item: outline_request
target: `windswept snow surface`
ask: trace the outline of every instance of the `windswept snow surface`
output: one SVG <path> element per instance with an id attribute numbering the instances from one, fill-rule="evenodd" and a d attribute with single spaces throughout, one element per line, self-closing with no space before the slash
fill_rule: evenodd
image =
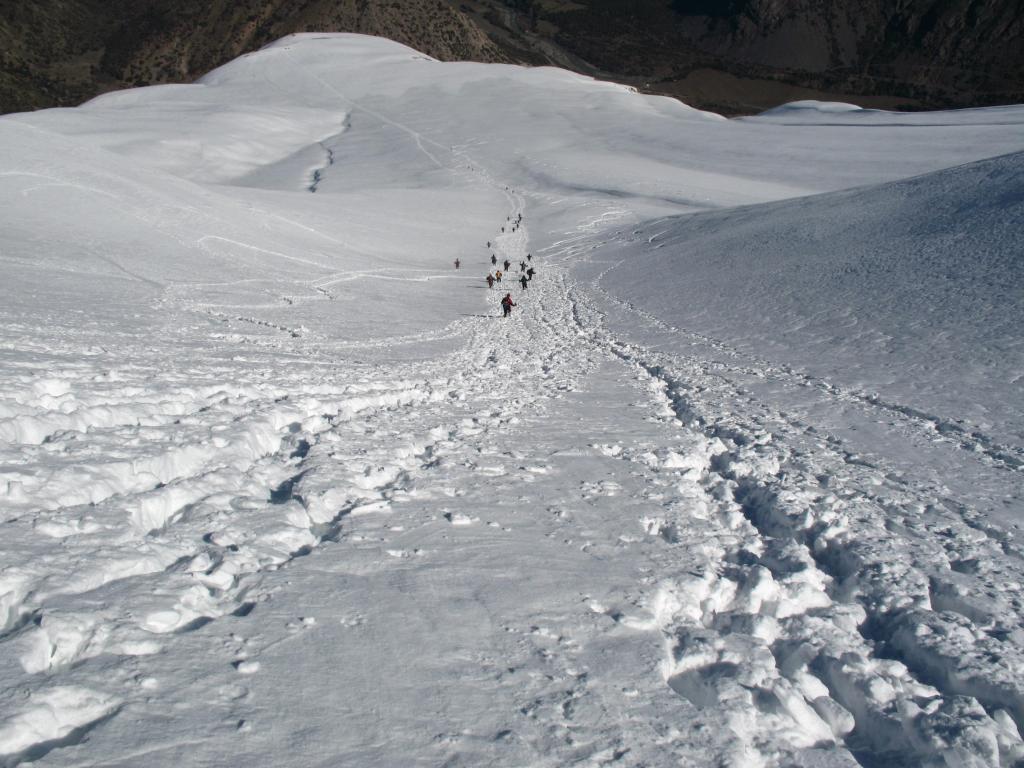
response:
<path id="1" fill-rule="evenodd" d="M 587 765 L 1014 766 L 1024 761 L 1024 554 L 1022 550 L 1024 107 L 908 116 L 805 102 L 735 122 L 564 71 L 434 61 L 396 43 L 353 35 L 297 35 L 234 61 L 195 84 L 112 93 L 81 107 L 0 119 L 0 765 L 206 766 Z M 483 284 L 493 254 L 514 264 L 493 292 Z M 497 298 L 510 288 L 518 305 L 509 321 L 497 317 Z M 538 274 L 525 291 L 514 282 L 528 253 Z"/>

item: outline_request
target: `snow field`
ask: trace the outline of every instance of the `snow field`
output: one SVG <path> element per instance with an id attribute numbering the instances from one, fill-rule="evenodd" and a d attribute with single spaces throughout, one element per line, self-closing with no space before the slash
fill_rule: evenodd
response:
<path id="1" fill-rule="evenodd" d="M 1012 337 L 1012 266 L 999 214 L 1016 211 L 1014 159 L 930 173 L 1021 149 L 1019 108 L 938 115 L 895 115 L 808 105 L 736 122 L 557 70 L 438 63 L 394 43 L 343 35 L 292 37 L 210 74 L 199 84 L 112 94 L 83 107 L 0 120 L 5 295 L 0 393 L 0 494 L 5 536 L 0 569 L 0 763 L 139 765 L 762 765 L 1013 765 L 1021 761 L 1021 553 L 1012 524 L 1019 457 L 1007 387 L 991 386 L 966 409 L 963 390 L 935 399 L 939 386 L 891 390 L 893 367 L 868 358 L 935 294 L 880 315 L 887 329 L 863 321 L 890 285 L 853 280 L 841 297 L 820 281 L 821 300 L 850 310 L 780 330 L 778 314 L 816 307 L 813 292 L 747 285 L 684 256 L 695 252 L 784 264 L 752 241 L 765 231 L 807 260 L 826 239 L 836 258 L 888 244 L 847 226 L 847 218 L 929 222 L 922 208 L 952 206 L 963 231 L 920 230 L 921 253 L 953 268 L 949 243 L 983 244 L 1005 282 L 979 297 L 969 271 L 949 326 L 978 330 L 1000 316 Z M 954 363 L 982 382 L 985 370 L 1013 376 L 1019 355 L 1000 341 L 979 357 L 964 343 Z M 530 252 L 538 275 L 523 292 L 512 279 L 486 291 L 490 252 L 517 265 Z M 836 375 L 798 357 L 797 331 L 834 344 Z M 913 181 L 740 209 L 734 208 L 929 173 Z M 498 298 L 510 289 L 519 307 L 498 319 Z M 919 353 L 907 360 L 917 373 L 933 370 Z"/>

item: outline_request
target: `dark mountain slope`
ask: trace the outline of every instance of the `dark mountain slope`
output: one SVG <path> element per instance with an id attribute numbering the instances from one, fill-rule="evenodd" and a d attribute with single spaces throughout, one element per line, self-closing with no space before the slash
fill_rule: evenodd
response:
<path id="1" fill-rule="evenodd" d="M 347 31 L 388 37 L 444 60 L 510 61 L 462 12 L 441 0 L 395 0 L 388 2 L 353 0 L 36 0 L 30 4 L 12 0 L 0 0 L 2 11 L 0 25 L 0 112 L 11 112 L 47 106 L 76 104 L 103 91 L 129 86 L 170 82 L 189 82 L 231 59 L 293 32 Z"/>
<path id="2" fill-rule="evenodd" d="M 539 16 L 557 28 L 552 37 L 563 47 L 601 69 L 644 80 L 644 86 L 729 112 L 764 108 L 764 94 L 790 89 L 837 95 L 867 105 L 919 107 L 960 107 L 1024 101 L 1024 5 L 1017 0 L 864 0 L 858 3 L 829 0 L 584 0 Z"/>
<path id="3" fill-rule="evenodd" d="M 1024 101 L 1024 3 L 1015 0 L 781 0 L 236 0 L 0 0 L 0 112 L 76 103 L 105 90 L 139 84 L 190 81 L 231 58 L 297 31 L 348 31 L 387 36 L 444 60 L 462 59 L 556 65 L 635 85 L 644 90 L 675 95 L 691 104 L 732 114 L 748 113 L 800 98 L 842 99 L 868 106 L 895 108 L 964 107 Z"/>

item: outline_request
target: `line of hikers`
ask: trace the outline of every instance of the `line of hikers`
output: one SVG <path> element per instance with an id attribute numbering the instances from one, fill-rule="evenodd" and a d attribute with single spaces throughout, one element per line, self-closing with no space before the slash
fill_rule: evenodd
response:
<path id="1" fill-rule="evenodd" d="M 518 280 L 524 290 L 527 288 L 528 282 L 532 280 L 535 274 L 535 271 L 532 266 L 527 266 L 526 262 L 520 262 L 520 277 Z M 494 283 L 501 283 L 504 273 L 499 269 L 492 273 L 488 273 L 485 279 L 489 289 L 493 289 Z"/>
<path id="2" fill-rule="evenodd" d="M 525 260 L 518 263 L 520 275 L 518 280 L 523 290 L 527 289 L 529 283 L 535 275 L 535 271 L 532 265 L 532 254 L 528 253 Z M 492 272 L 488 273 L 485 279 L 489 290 L 494 288 L 494 284 L 502 282 L 503 276 L 509 272 L 513 262 L 506 258 L 502 263 L 504 270 L 497 268 Z M 504 318 L 510 316 L 512 308 L 517 306 L 512 299 L 511 293 L 506 293 L 500 302 Z M 508 216 L 505 221 L 511 223 L 510 230 L 514 232 L 518 229 L 522 222 L 523 214 L 519 213 L 514 221 Z M 497 254 L 491 253 L 490 260 L 492 267 L 498 267 Z M 461 263 L 460 258 L 455 258 L 454 264 L 456 270 L 460 269 Z M 487 241 L 486 246 L 489 250 L 492 245 L 491 241 Z M 503 225 L 501 229 L 502 234 L 506 231 Z"/>

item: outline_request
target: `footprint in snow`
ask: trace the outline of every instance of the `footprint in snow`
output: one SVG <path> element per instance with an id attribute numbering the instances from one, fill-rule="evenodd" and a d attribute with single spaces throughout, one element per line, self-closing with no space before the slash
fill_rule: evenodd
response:
<path id="1" fill-rule="evenodd" d="M 398 549 L 389 549 L 385 550 L 386 554 L 392 557 L 400 559 L 406 559 L 423 555 L 423 551 L 417 548 L 412 550 Z"/>
<path id="2" fill-rule="evenodd" d="M 291 621 L 286 624 L 286 628 L 290 632 L 298 632 L 305 629 L 310 629 L 316 625 L 316 619 L 313 617 L 306 616 L 308 617 L 300 617 L 297 622 Z"/>
<path id="3" fill-rule="evenodd" d="M 244 660 L 237 660 L 231 664 L 239 674 L 248 675 L 252 675 L 259 671 L 260 667 L 260 663 L 258 661 Z"/>
<path id="4" fill-rule="evenodd" d="M 467 526 L 479 522 L 479 518 L 466 515 L 459 513 L 453 513 L 449 512 L 444 514 L 444 518 L 450 523 L 455 526 Z"/>

